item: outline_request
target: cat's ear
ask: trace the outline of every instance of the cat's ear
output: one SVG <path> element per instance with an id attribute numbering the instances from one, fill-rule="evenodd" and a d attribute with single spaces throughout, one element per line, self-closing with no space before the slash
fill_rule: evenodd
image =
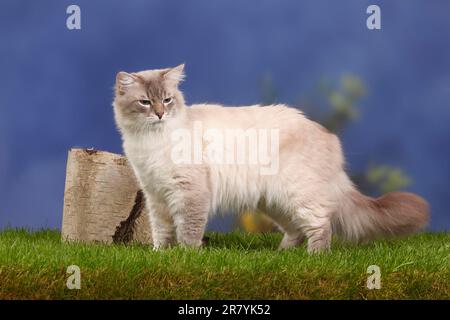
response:
<path id="1" fill-rule="evenodd" d="M 122 72 L 117 73 L 116 78 L 116 92 L 122 95 L 126 93 L 126 92 L 136 81 L 136 77 L 133 75 L 129 73 L 121 71 Z"/>
<path id="2" fill-rule="evenodd" d="M 167 81 L 175 85 L 184 80 L 185 76 L 184 71 L 184 64 L 181 64 L 177 66 L 176 67 L 164 70 L 162 74 L 163 78 Z"/>

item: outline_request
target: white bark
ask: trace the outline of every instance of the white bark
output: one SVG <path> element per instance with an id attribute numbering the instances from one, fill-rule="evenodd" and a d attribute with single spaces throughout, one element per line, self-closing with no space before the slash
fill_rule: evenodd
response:
<path id="1" fill-rule="evenodd" d="M 78 149 L 71 149 L 68 155 L 62 227 L 62 240 L 89 242 L 97 241 L 107 243 L 136 241 L 147 244 L 151 243 L 151 236 L 148 213 L 145 208 L 142 193 L 138 194 L 139 188 L 132 170 L 124 156 L 102 151 Z"/>

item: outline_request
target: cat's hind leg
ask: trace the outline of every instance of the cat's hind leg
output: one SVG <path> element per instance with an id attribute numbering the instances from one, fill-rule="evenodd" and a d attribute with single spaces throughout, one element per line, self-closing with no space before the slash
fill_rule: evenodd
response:
<path id="1" fill-rule="evenodd" d="M 298 232 L 294 234 L 285 232 L 282 240 L 278 248 L 280 250 L 282 250 L 297 247 L 303 244 L 305 237 L 303 233 L 302 232 Z"/>
<path id="2" fill-rule="evenodd" d="M 305 235 L 299 226 L 299 223 L 294 222 L 295 216 L 275 210 L 267 212 L 267 213 L 272 220 L 277 224 L 284 234 L 283 238 L 278 248 L 280 250 L 292 248 L 302 245 L 305 239 Z"/>
<path id="3" fill-rule="evenodd" d="M 297 216 L 298 225 L 306 236 L 307 240 L 307 248 L 309 253 L 313 253 L 330 250 L 332 232 L 330 220 L 332 211 L 324 206 L 316 205 L 314 206 L 303 206 L 298 209 Z"/>

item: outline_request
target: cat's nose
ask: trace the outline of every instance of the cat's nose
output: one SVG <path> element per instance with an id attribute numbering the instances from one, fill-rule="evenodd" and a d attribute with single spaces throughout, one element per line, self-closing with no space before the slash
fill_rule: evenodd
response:
<path id="1" fill-rule="evenodd" d="M 162 119 L 164 112 L 165 111 L 156 111 L 155 114 L 157 115 L 159 119 Z"/>

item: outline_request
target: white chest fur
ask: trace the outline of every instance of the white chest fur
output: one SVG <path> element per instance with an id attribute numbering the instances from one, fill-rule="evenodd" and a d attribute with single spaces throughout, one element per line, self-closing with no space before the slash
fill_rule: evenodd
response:
<path id="1" fill-rule="evenodd" d="M 171 148 L 170 143 L 170 139 L 162 132 L 151 132 L 147 134 L 138 136 L 129 136 L 124 139 L 124 150 L 130 162 L 141 185 L 141 187 L 147 190 L 152 189 L 156 192 L 161 188 L 167 188 L 174 169 L 170 157 L 170 152 Z"/>

